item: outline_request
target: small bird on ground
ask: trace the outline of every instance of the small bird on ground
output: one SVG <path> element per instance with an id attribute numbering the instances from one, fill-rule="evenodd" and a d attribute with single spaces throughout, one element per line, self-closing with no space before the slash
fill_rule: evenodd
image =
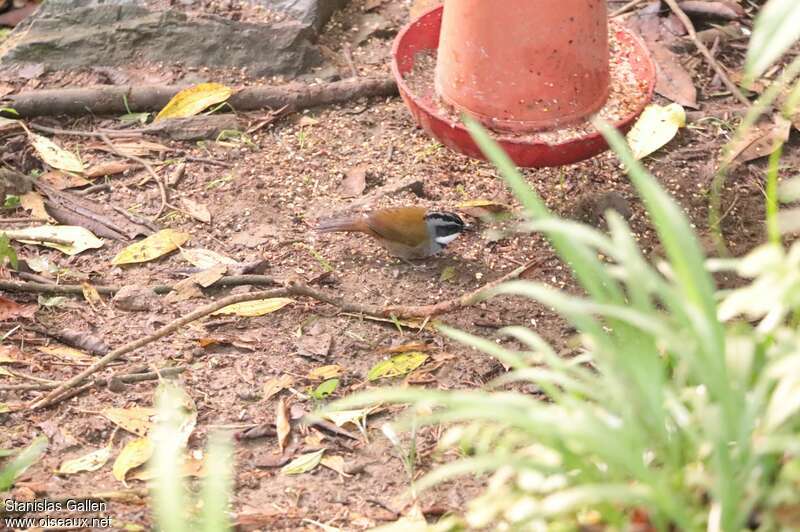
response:
<path id="1" fill-rule="evenodd" d="M 406 260 L 427 258 L 440 252 L 467 227 L 459 216 L 450 212 L 428 212 L 423 207 L 402 207 L 377 210 L 364 215 L 331 219 L 321 221 L 316 229 L 320 232 L 363 232 L 375 238 L 390 254 Z"/>

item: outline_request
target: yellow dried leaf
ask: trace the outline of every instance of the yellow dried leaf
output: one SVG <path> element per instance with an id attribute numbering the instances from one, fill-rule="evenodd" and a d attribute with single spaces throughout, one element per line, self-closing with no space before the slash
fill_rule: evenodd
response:
<path id="1" fill-rule="evenodd" d="M 114 477 L 118 480 L 124 483 L 128 472 L 133 469 L 140 466 L 148 461 L 152 455 L 154 448 L 152 442 L 147 438 L 139 438 L 129 442 L 122 450 L 113 464 L 112 472 Z"/>
<path id="2" fill-rule="evenodd" d="M 345 472 L 345 462 L 343 456 L 333 455 L 331 456 L 324 456 L 321 460 L 320 464 L 338 473 L 344 477 L 349 477 L 353 476 Z"/>
<path id="3" fill-rule="evenodd" d="M 71 347 L 60 345 L 52 345 L 48 346 L 41 346 L 37 347 L 37 350 L 45 354 L 58 357 L 59 358 L 84 363 L 90 363 L 96 361 L 93 357 L 77 349 Z"/>
<path id="4" fill-rule="evenodd" d="M 260 316 L 277 311 L 287 305 L 295 301 L 289 298 L 271 298 L 266 299 L 251 301 L 230 305 L 213 313 L 214 315 L 223 314 L 233 314 L 244 317 L 253 317 Z"/>
<path id="5" fill-rule="evenodd" d="M 83 296 L 90 306 L 94 307 L 97 306 L 104 306 L 105 304 L 96 288 L 88 282 L 82 282 L 81 284 Z"/>
<path id="6" fill-rule="evenodd" d="M 58 475 L 69 475 L 85 471 L 95 471 L 103 467 L 110 457 L 112 451 L 111 447 L 104 447 L 74 459 L 63 461 L 56 472 Z"/>
<path id="7" fill-rule="evenodd" d="M 421 352 L 409 352 L 392 356 L 390 359 L 379 362 L 369 371 L 367 377 L 369 381 L 405 375 L 422 365 L 428 359 L 428 355 Z"/>
<path id="8" fill-rule="evenodd" d="M 312 380 L 324 380 L 331 379 L 337 377 L 341 375 L 343 371 L 342 367 L 338 365 L 328 365 L 320 367 L 314 369 L 309 372 L 307 377 Z"/>
<path id="9" fill-rule="evenodd" d="M 288 388 L 294 384 L 294 378 L 289 375 L 283 375 L 277 378 L 273 378 L 264 383 L 263 388 L 263 399 L 266 401 L 281 391 Z"/>
<path id="10" fill-rule="evenodd" d="M 152 425 L 151 419 L 156 413 L 155 409 L 144 407 L 118 408 L 111 408 L 103 409 L 102 415 L 118 426 L 132 433 L 142 437 L 147 435 Z"/>
<path id="11" fill-rule="evenodd" d="M 196 267 L 202 269 L 206 269 L 218 264 L 229 265 L 238 265 L 238 262 L 230 258 L 210 250 L 199 248 L 185 248 L 181 250 L 181 254 L 185 259 Z"/>
<path id="12" fill-rule="evenodd" d="M 26 243 L 37 244 L 56 249 L 70 256 L 78 254 L 88 249 L 94 249 L 102 247 L 104 243 L 103 240 L 97 237 L 87 229 L 77 226 L 67 226 L 63 225 L 55 226 L 44 225 L 40 226 L 17 230 L 7 233 L 10 238 Z M 61 244 L 37 241 L 36 238 L 49 238 L 47 237 L 63 240 L 71 243 L 69 244 Z"/>
<path id="13" fill-rule="evenodd" d="M 675 102 L 666 106 L 654 104 L 647 106 L 633 127 L 627 135 L 627 139 L 635 158 L 640 159 L 655 152 L 674 138 L 680 128 L 686 125 L 686 114 L 684 108 Z"/>
<path id="14" fill-rule="evenodd" d="M 43 197 L 38 193 L 34 191 L 30 191 L 20 196 L 20 204 L 22 208 L 30 212 L 33 217 L 47 220 L 51 219 L 45 208 Z"/>
<path id="15" fill-rule="evenodd" d="M 169 229 L 164 229 L 148 237 L 125 248 L 111 260 L 113 265 L 128 264 L 146 262 L 160 257 L 177 249 L 191 238 L 189 234 Z"/>
<path id="16" fill-rule="evenodd" d="M 72 172 L 81 173 L 84 169 L 83 164 L 79 158 L 74 154 L 60 147 L 49 139 L 40 135 L 29 133 L 29 138 L 33 147 L 40 157 L 42 161 L 51 167 Z"/>
<path id="17" fill-rule="evenodd" d="M 226 101 L 232 94 L 232 89 L 224 85 L 216 83 L 201 83 L 178 92 L 158 114 L 155 119 L 154 122 L 167 118 L 181 118 L 190 117 L 198 114 L 210 106 L 216 104 Z"/>
<path id="18" fill-rule="evenodd" d="M 299 456 L 281 469 L 281 472 L 286 475 L 293 475 L 302 474 L 311 471 L 319 465 L 323 456 L 325 449 L 318 450 L 318 451 Z"/>

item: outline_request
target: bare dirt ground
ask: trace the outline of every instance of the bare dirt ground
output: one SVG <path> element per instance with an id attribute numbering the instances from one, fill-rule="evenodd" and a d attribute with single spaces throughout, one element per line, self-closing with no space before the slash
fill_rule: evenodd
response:
<path id="1" fill-rule="evenodd" d="M 456 297 L 533 260 L 525 277 L 576 292 L 569 270 L 540 236 L 527 235 L 493 236 L 479 220 L 469 219 L 480 230 L 462 236 L 441 256 L 413 266 L 389 257 L 373 242 L 359 235 L 316 235 L 312 228 L 317 218 L 347 210 L 353 199 L 340 196 L 341 180 L 356 167 L 367 172 L 365 195 L 379 186 L 409 177 L 422 179 L 422 194 L 407 191 L 383 197 L 373 206 L 423 205 L 432 209 L 453 210 L 462 202 L 481 198 L 518 206 L 493 167 L 448 151 L 416 128 L 399 97 L 316 109 L 284 118 L 240 141 L 190 143 L 155 139 L 170 147 L 163 159 L 181 160 L 189 155 L 223 163 L 187 162 L 185 178 L 169 191 L 174 205 L 185 197 L 207 205 L 213 221 L 206 224 L 169 209 L 158 224 L 191 233 L 190 247 L 206 248 L 242 262 L 266 260 L 266 273 L 278 279 L 314 280 L 353 301 L 377 304 L 426 304 Z M 411 383 L 443 389 L 479 387 L 505 370 L 498 362 L 433 332 L 339 314 L 334 307 L 300 298 L 292 305 L 261 318 L 209 317 L 129 354 L 108 372 L 123 373 L 134 367 L 187 366 L 179 380 L 198 405 L 199 418 L 189 447 L 202 449 L 209 431 L 221 427 L 239 430 L 274 421 L 278 395 L 264 401 L 262 386 L 270 378 L 291 374 L 299 392 L 317 383 L 305 377 L 315 367 L 335 363 L 345 369 L 334 399 L 374 386 L 366 381 L 367 370 L 386 357 L 385 348 L 412 342 L 425 342 L 431 359 L 412 375 L 381 384 Z M 237 440 L 233 509 L 243 528 L 267 530 L 318 530 L 311 520 L 347 530 L 363 529 L 397 519 L 406 508 L 409 479 L 398 456 L 378 428 L 397 412 L 390 410 L 369 418 L 369 442 L 313 429 L 306 436 L 296 431 L 295 455 L 321 447 L 345 460 L 348 478 L 322 466 L 299 477 L 280 474 L 275 437 Z M 67 498 L 128 489 L 113 477 L 110 467 L 63 477 L 52 473 L 62 461 L 106 445 L 115 427 L 97 412 L 108 407 L 151 406 L 155 380 L 114 389 L 95 388 L 50 409 L 0 414 L 0 448 L 19 448 L 43 432 L 51 438 L 48 453 L 19 479 L 13 497 Z M 681 57 L 699 90 L 700 112 L 718 118 L 696 122 L 645 163 L 650 170 L 679 201 L 696 226 L 709 253 L 714 253 L 708 229 L 708 190 L 720 152 L 738 119 L 721 111 L 737 104 L 712 83 L 713 73 L 693 50 Z M 631 204 L 631 224 L 644 251 L 658 255 L 658 243 L 639 200 L 614 155 L 607 153 L 590 160 L 562 168 L 525 170 L 524 174 L 554 212 L 573 217 L 579 204 L 616 190 Z M 90 331 L 114 347 L 142 336 L 231 289 L 208 290 L 203 298 L 169 304 L 157 298 L 145 312 L 124 311 L 109 304 L 95 309 L 78 296 L 37 312 L 36 321 L 49 329 Z M 113 267 L 110 260 L 127 244 L 106 239 L 105 247 L 71 257 L 35 245 L 18 245 L 19 258 L 44 257 L 59 267 L 59 282 L 142 286 L 176 283 L 190 266 L 179 253 L 140 265 Z M 518 298 L 498 298 L 442 317 L 443 322 L 491 338 L 501 326 L 528 324 L 560 350 L 568 347 L 575 331 L 546 307 Z M 723 196 L 723 233 L 730 251 L 739 256 L 763 240 L 764 159 L 741 165 L 729 176 Z M 359 75 L 386 73 L 391 35 L 378 35 L 359 45 L 349 44 L 355 32 L 347 23 L 365 10 L 365 1 L 357 0 L 330 23 L 320 43 L 341 60 L 349 48 Z M 65 380 L 84 367 L 36 351 L 53 340 L 26 329 L 30 321 L 2 324 L 2 334 L 21 324 L 8 338 L 23 354 L 15 371 L 41 379 Z M 117 205 L 146 217 L 160 207 L 155 185 L 138 186 L 145 173 L 135 170 L 110 179 L 110 189 L 88 195 L 93 201 Z M 461 508 L 480 489 L 481 479 L 466 479 L 420 494 L 420 507 L 430 519 Z M 3 79 L 12 91 L 101 83 L 96 71 Z M 133 495 L 130 501 L 112 500 L 109 511 L 119 529 L 152 526 L 145 500 Z M 242 83 L 228 73 L 169 70 L 154 65 L 142 69 L 144 80 L 173 82 L 199 79 Z M 433 452 L 442 430 L 424 429 L 418 436 L 417 478 L 448 457 Z M 20 138 L 3 138 L 5 164 L 30 173 L 39 164 Z M 116 119 L 87 117 L 77 120 L 60 118 L 39 122 L 63 128 L 119 127 Z M 89 139 L 55 136 L 56 140 L 94 163 L 117 158 L 106 153 L 85 149 Z M 408 19 L 405 3 L 385 2 L 375 9 L 396 29 Z M 721 44 L 716 57 L 734 71 L 741 68 L 744 50 Z M 796 173 L 800 165 L 796 131 L 786 149 L 782 176 Z M 32 401 L 43 392 L 0 392 L 0 404 Z M 316 404 L 284 390 L 280 395 L 310 411 Z M 5 293 L 19 303 L 37 303 L 36 294 Z M 120 430 L 112 441 L 119 450 L 132 436 Z M 264 117 L 262 112 L 243 116 L 252 125 Z M 0 375 L 0 385 L 27 382 Z M 345 61 L 339 65 L 342 77 L 351 75 Z M 144 488 L 144 482 L 131 480 L 128 488 Z M 22 210 L 2 213 L 4 217 L 23 216 Z M 334 269 L 326 276 L 325 261 Z M 454 272 L 443 281 L 442 271 Z"/>

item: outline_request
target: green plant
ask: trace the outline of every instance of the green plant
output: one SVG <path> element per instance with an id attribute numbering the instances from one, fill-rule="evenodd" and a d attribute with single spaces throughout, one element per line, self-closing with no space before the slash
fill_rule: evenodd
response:
<path id="1" fill-rule="evenodd" d="M 205 462 L 205 476 L 198 501 L 188 496 L 183 481 L 183 455 L 187 441 L 196 420 L 187 410 L 186 405 L 191 402 L 182 390 L 165 380 L 159 387 L 156 401 L 158 420 L 152 435 L 155 450 L 152 466 L 156 473 L 153 491 L 153 510 L 158 529 L 167 532 L 182 532 L 195 528 L 209 532 L 218 532 L 233 529 L 227 514 L 231 488 L 232 454 L 228 438 L 220 434 L 210 435 Z M 195 516 L 194 509 L 199 507 L 199 515 Z"/>
<path id="2" fill-rule="evenodd" d="M 780 191 L 790 200 L 800 199 L 800 180 L 778 188 L 779 148 L 771 158 L 767 178 L 767 219 L 769 242 L 741 259 L 706 261 L 688 219 L 676 203 L 631 155 L 621 135 L 606 125 L 598 125 L 628 170 L 665 250 L 666 260 L 657 267 L 647 262 L 624 219 L 611 210 L 607 214 L 609 234 L 553 216 L 506 156 L 479 125 L 466 120 L 476 142 L 498 168 L 530 218 L 525 227 L 545 234 L 585 291 L 585 297 L 571 295 L 540 283 L 517 281 L 500 286 L 488 296 L 511 295 L 530 297 L 554 309 L 580 332 L 581 345 L 572 358 L 562 358 L 535 332 L 523 327 L 506 328 L 499 333 L 523 346 L 521 351 L 441 325 L 440 332 L 499 359 L 513 370 L 491 384 L 490 390 L 444 391 L 417 389 L 379 389 L 336 403 L 335 408 L 382 402 L 409 403 L 433 408 L 432 415 L 414 418 L 417 424 L 451 424 L 441 446 L 460 448 L 462 457 L 433 471 L 417 484 L 418 490 L 461 474 L 491 473 L 485 492 L 470 503 L 464 519 L 470 528 L 495 527 L 525 530 L 576 530 L 587 524 L 626 530 L 643 523 L 658 530 L 774 530 L 800 527 L 800 333 L 800 242 L 784 250 L 779 229 L 800 223 L 797 210 L 782 218 L 777 206 Z M 771 61 L 749 60 L 752 74 L 763 72 L 778 56 L 769 40 L 759 40 L 763 31 L 800 32 L 797 25 L 769 26 L 761 16 L 753 42 L 770 50 Z M 712 274 L 727 269 L 750 281 L 733 291 L 717 291 Z M 800 16 L 797 2 L 773 0 L 765 8 L 782 10 L 785 18 Z M 547 399 L 500 388 L 520 383 L 534 385 Z M 778 96 L 767 93 L 741 127 L 751 127 L 758 112 Z M 800 74 L 800 58 L 781 75 L 784 88 Z"/>
<path id="3" fill-rule="evenodd" d="M 14 485 L 14 481 L 31 465 L 37 461 L 44 453 L 49 443 L 47 437 L 41 436 L 33 441 L 30 445 L 20 452 L 5 465 L 0 471 L 0 493 L 9 489 Z M 0 449 L 0 457 L 11 456 L 14 454 Z"/>

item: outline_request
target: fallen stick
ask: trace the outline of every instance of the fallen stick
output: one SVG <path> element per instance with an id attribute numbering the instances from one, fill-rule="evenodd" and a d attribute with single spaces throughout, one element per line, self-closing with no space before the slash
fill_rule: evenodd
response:
<path id="1" fill-rule="evenodd" d="M 90 383 L 92 387 L 106 386 L 113 381 L 129 384 L 142 382 L 150 380 L 157 380 L 160 376 L 170 376 L 180 374 L 186 370 L 187 366 L 174 367 L 161 369 L 157 372 L 138 373 L 119 375 L 114 376 L 109 379 L 101 378 L 95 379 Z M 45 391 L 52 390 L 58 387 L 60 383 L 54 383 L 25 384 L 19 385 L 4 385 L 0 386 L 0 392 L 21 391 Z"/>
<path id="2" fill-rule="evenodd" d="M 532 261 L 493 281 L 472 292 L 451 300 L 429 305 L 405 306 L 406 305 L 380 306 L 349 302 L 340 297 L 328 294 L 304 285 L 292 284 L 282 288 L 228 296 L 197 309 L 167 324 L 149 335 L 123 345 L 110 352 L 82 372 L 57 387 L 44 397 L 29 405 L 30 410 L 48 407 L 74 395 L 71 391 L 89 376 L 126 354 L 164 337 L 192 322 L 202 318 L 230 305 L 250 301 L 281 297 L 304 296 L 338 307 L 341 311 L 383 317 L 409 318 L 414 317 L 429 317 L 446 313 L 483 301 L 486 292 L 507 281 L 517 277 L 534 266 L 539 261 Z"/>
<path id="3" fill-rule="evenodd" d="M 0 290 L 29 293 L 41 293 L 53 295 L 74 295 L 83 296 L 83 287 L 79 285 L 61 285 L 52 283 L 13 281 L 1 280 L 0 285 Z M 223 277 L 207 288 L 216 287 L 232 287 L 245 285 L 266 286 L 273 286 L 278 284 L 273 277 L 261 275 L 246 274 L 227 276 Z M 93 287 L 102 295 L 114 296 L 122 287 L 111 285 L 97 285 Z M 174 285 L 156 285 L 149 288 L 156 294 L 165 294 L 174 290 Z"/>
<path id="4" fill-rule="evenodd" d="M 36 90 L 6 97 L 1 105 L 13 108 L 21 119 L 39 116 L 68 115 L 115 115 L 131 112 L 155 112 L 163 108 L 175 94 L 186 86 L 107 86 L 94 88 L 69 88 Z M 290 112 L 310 107 L 345 102 L 362 97 L 391 96 L 398 94 L 396 84 L 392 77 L 377 78 L 360 78 L 315 85 L 296 83 L 279 86 L 246 87 L 239 89 L 227 102 L 237 111 L 255 110 L 268 108 L 277 109 L 286 106 Z"/>
<path id="5" fill-rule="evenodd" d="M 664 0 L 679 19 L 686 29 L 690 38 L 712 68 L 726 87 L 732 94 L 736 98 L 743 104 L 749 108 L 752 104 L 731 80 L 725 71 L 715 59 L 708 48 L 698 37 L 694 25 L 675 0 Z"/>

